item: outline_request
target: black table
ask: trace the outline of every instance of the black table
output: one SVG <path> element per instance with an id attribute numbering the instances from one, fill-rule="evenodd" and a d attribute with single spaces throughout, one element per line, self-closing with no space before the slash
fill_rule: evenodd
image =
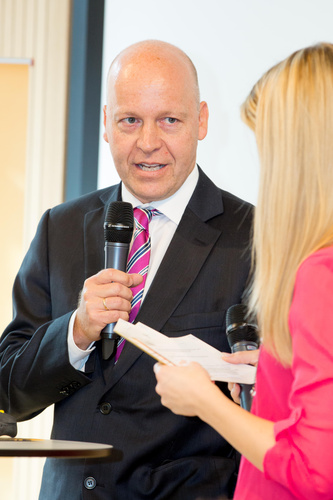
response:
<path id="1" fill-rule="evenodd" d="M 121 452 L 115 449 L 110 445 L 94 443 L 72 441 L 33 439 L 7 438 L 0 437 L 0 457 L 43 457 L 66 458 L 97 458 L 110 457 L 118 460 Z"/>

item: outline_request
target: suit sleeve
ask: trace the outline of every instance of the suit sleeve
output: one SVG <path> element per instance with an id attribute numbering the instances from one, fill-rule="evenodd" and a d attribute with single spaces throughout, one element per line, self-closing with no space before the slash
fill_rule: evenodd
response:
<path id="1" fill-rule="evenodd" d="M 320 500 L 331 499 L 333 490 L 333 462 L 332 458 L 333 442 L 333 423 L 332 419 L 333 397 L 333 337 L 332 333 L 333 317 L 333 262 L 331 249 L 329 259 L 326 252 L 316 252 L 302 264 L 297 274 L 292 304 L 289 316 L 289 325 L 292 336 L 294 354 L 292 364 L 293 384 L 289 399 L 290 417 L 275 424 L 276 445 L 266 453 L 264 463 L 264 470 L 266 477 L 282 484 L 297 498 L 302 499 Z"/>
<path id="2" fill-rule="evenodd" d="M 58 317 L 53 317 L 53 302 L 58 299 L 51 290 L 49 275 L 49 239 L 48 234 L 49 212 L 45 212 L 38 227 L 37 232 L 25 257 L 14 284 L 13 293 L 13 320 L 4 332 L 1 338 L 0 349 L 0 404 L 2 409 L 11 414 L 19 420 L 30 418 L 41 412 L 44 408 L 69 396 L 81 387 L 89 382 L 89 378 L 74 369 L 69 362 L 67 343 L 67 329 L 72 310 Z"/>

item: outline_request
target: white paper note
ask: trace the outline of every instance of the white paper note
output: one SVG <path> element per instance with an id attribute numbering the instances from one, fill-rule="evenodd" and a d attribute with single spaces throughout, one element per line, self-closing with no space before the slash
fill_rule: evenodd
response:
<path id="1" fill-rule="evenodd" d="M 191 334 L 180 337 L 168 337 L 153 329 L 141 323 L 134 325 L 121 319 L 120 318 L 115 326 L 114 331 L 160 362 L 171 365 L 178 365 L 186 364 L 193 361 L 197 362 L 207 370 L 212 380 L 250 384 L 254 384 L 255 378 L 256 368 L 252 366 L 244 364 L 233 365 L 223 360 L 221 356 L 221 352 L 198 338 Z"/>

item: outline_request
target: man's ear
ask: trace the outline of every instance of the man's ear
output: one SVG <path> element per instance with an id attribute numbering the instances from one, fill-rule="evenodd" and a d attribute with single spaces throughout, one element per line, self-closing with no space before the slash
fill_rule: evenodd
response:
<path id="1" fill-rule="evenodd" d="M 201 140 L 205 138 L 207 134 L 208 128 L 208 120 L 209 114 L 207 102 L 203 101 L 200 104 L 199 119 L 199 123 L 198 140 Z"/>
<path id="2" fill-rule="evenodd" d="M 107 107 L 105 104 L 103 107 L 103 113 L 104 117 L 103 121 L 104 125 L 103 139 L 108 143 L 109 142 L 106 130 L 107 113 Z"/>

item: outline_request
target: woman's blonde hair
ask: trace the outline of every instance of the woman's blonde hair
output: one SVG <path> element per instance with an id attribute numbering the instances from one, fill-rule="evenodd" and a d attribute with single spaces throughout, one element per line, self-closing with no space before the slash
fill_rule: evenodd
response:
<path id="1" fill-rule="evenodd" d="M 288 317 L 297 269 L 305 258 L 318 249 L 333 244 L 333 44 L 322 43 L 298 51 L 269 70 L 256 84 L 242 107 L 242 118 L 255 132 L 259 154 L 261 172 L 257 207 L 255 211 L 253 257 L 253 281 L 249 297 L 249 309 L 257 318 L 260 331 L 266 348 L 285 365 L 290 365 L 292 358 L 291 338 L 288 326 Z"/>

